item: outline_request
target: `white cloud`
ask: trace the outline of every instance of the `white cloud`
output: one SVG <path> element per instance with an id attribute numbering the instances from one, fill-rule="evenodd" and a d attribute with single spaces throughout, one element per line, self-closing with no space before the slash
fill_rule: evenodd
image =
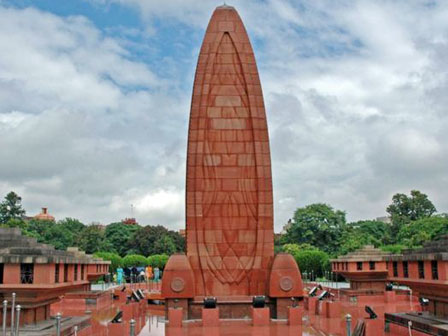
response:
<path id="1" fill-rule="evenodd" d="M 40 206 L 49 206 L 52 213 L 58 217 L 68 216 L 77 217 L 87 222 L 91 221 L 112 222 L 130 215 L 129 207 L 115 208 L 114 203 L 130 204 L 136 196 L 127 194 L 125 190 L 134 189 L 141 196 L 161 184 L 169 188 L 183 182 L 179 173 L 183 166 L 177 157 L 183 152 L 178 138 L 171 136 L 184 127 L 186 116 L 172 106 L 188 106 L 182 94 L 171 96 L 166 79 L 157 78 L 146 63 L 132 61 L 127 50 L 120 45 L 120 41 L 106 36 L 83 17 L 62 18 L 34 9 L 0 8 L 0 97 L 5 98 L 0 105 L 0 129 L 2 136 L 0 140 L 0 195 L 14 189 L 22 195 L 25 207 L 31 214 L 38 213 Z M 164 219 L 160 214 L 143 211 L 140 220 L 143 224 L 158 223 L 170 226 L 179 226 L 183 221 L 183 212 Z M 156 181 L 152 171 L 165 166 L 164 180 Z M 166 163 L 157 159 L 166 159 Z"/>
<path id="2" fill-rule="evenodd" d="M 266 101 L 273 161 L 276 231 L 280 230 L 297 207 L 316 202 L 327 202 L 339 209 L 346 210 L 350 219 L 366 219 L 383 215 L 392 195 L 417 188 L 427 193 L 440 211 L 448 211 L 447 142 L 448 71 L 446 65 L 448 53 L 448 3 L 440 1 L 340 1 L 274 1 L 252 2 L 236 0 L 232 4 L 238 9 L 254 44 Z M 162 59 L 163 64 L 149 65 L 133 59 L 129 46 L 162 53 L 163 45 L 139 46 L 126 38 L 135 34 L 160 34 L 160 22 L 184 36 L 184 27 L 190 27 L 199 37 L 203 33 L 214 7 L 223 1 L 93 0 L 99 8 L 113 1 L 138 11 L 145 25 L 142 31 L 128 31 L 116 38 L 107 35 L 84 17 L 63 18 L 33 9 L 0 9 L 0 157 L 0 195 L 14 189 L 22 195 L 26 207 L 33 213 L 46 204 L 58 216 L 75 216 L 87 221 L 97 220 L 107 223 L 130 215 L 130 204 L 134 204 L 136 217 L 144 224 L 161 224 L 174 228 L 182 227 L 184 219 L 184 193 L 187 122 L 193 77 L 177 75 L 177 67 L 190 67 L 183 72 L 192 74 L 200 44 L 187 52 L 189 59 L 178 60 L 171 53 Z M 184 48 L 190 48 L 190 36 L 185 36 Z M 152 66 L 167 69 L 162 76 Z"/>

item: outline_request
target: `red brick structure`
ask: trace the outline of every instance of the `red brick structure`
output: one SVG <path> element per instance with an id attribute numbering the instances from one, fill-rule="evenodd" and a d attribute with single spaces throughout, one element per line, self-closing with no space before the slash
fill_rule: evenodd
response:
<path id="1" fill-rule="evenodd" d="M 363 248 L 331 260 L 332 272 L 340 274 L 345 278 L 350 281 L 350 289 L 359 291 L 363 290 L 368 291 L 373 291 L 384 292 L 388 274 L 386 258 L 390 253 L 377 249 L 370 245 L 363 246 Z"/>
<path id="2" fill-rule="evenodd" d="M 409 322 L 412 326 L 412 334 L 421 335 L 425 334 L 434 335 L 448 335 L 446 326 L 448 319 L 448 235 L 437 240 L 425 244 L 423 248 L 403 250 L 403 254 L 392 254 L 383 252 L 370 246 L 366 246 L 362 249 L 336 259 L 331 260 L 333 272 L 341 274 L 350 281 L 350 290 L 339 291 L 347 296 L 358 295 L 358 303 L 360 296 L 369 292 L 366 303 L 370 303 L 377 299 L 373 294 L 384 291 L 386 282 L 393 283 L 410 287 L 413 294 L 424 300 L 424 312 L 407 312 L 399 313 L 385 312 L 385 324 L 392 334 L 408 334 Z M 404 299 L 399 290 L 384 292 L 384 304 L 392 304 Z M 410 297 L 407 301 L 412 302 Z"/>
<path id="3" fill-rule="evenodd" d="M 421 301 L 424 312 L 414 313 L 389 313 L 385 314 L 386 323 L 389 324 L 391 333 L 398 334 L 407 334 L 409 324 L 412 324 L 412 335 L 448 335 L 448 236 L 444 236 L 437 240 L 426 243 L 423 248 L 403 251 L 402 255 L 392 255 L 386 258 L 388 263 L 388 276 L 389 280 L 399 284 L 409 286 L 412 290 L 414 295 L 418 295 Z"/>
<path id="4" fill-rule="evenodd" d="M 274 257 L 273 204 L 270 152 L 266 117 L 261 86 L 254 55 L 246 30 L 236 10 L 232 7 L 224 5 L 216 8 L 208 25 L 199 56 L 194 83 L 188 139 L 186 194 L 186 224 L 187 258 L 182 261 L 183 271 L 189 268 L 194 276 L 194 287 L 189 286 L 169 261 L 164 272 L 162 295 L 169 299 L 187 296 L 199 303 L 202 296 L 218 296 L 224 301 L 231 297 L 242 297 L 245 303 L 248 296 L 259 295 L 272 296 L 274 304 L 277 297 L 302 296 L 302 284 L 297 264 L 289 258 L 281 255 L 276 271 L 271 275 Z M 275 288 L 270 288 L 270 277 L 274 279 Z M 221 309 L 222 315 L 227 310 Z"/>
<path id="5" fill-rule="evenodd" d="M 386 258 L 388 263 L 388 279 L 393 282 L 408 286 L 413 290 L 414 294 L 429 300 L 428 310 L 436 316 L 448 318 L 448 235 L 439 240 L 426 243 L 423 248 L 411 250 L 405 250 L 402 255 L 392 255 Z"/>
<path id="6" fill-rule="evenodd" d="M 50 305 L 58 300 L 60 296 L 68 292 L 82 290 L 86 291 L 90 289 L 90 281 L 108 272 L 110 262 L 87 255 L 76 248 L 61 251 L 55 250 L 52 246 L 37 243 L 34 238 L 22 236 L 19 229 L 0 228 L 0 301 L 7 300 L 11 305 L 12 293 L 16 293 L 16 304 L 20 304 L 22 308 L 21 319 L 21 324 L 33 324 L 50 318 Z M 8 317 L 7 323 L 11 322 Z"/>

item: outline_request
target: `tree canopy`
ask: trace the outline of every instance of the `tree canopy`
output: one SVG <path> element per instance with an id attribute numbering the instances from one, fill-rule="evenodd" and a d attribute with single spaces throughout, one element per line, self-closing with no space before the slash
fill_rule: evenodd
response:
<path id="1" fill-rule="evenodd" d="M 285 244 L 283 248 L 285 252 L 292 254 L 299 266 L 302 273 L 312 274 L 317 277 L 322 277 L 329 268 L 329 256 L 326 252 L 322 251 L 315 247 L 308 244 Z"/>
<path id="2" fill-rule="evenodd" d="M 386 211 L 390 215 L 392 223 L 392 234 L 395 235 L 399 232 L 403 225 L 407 225 L 412 221 L 430 217 L 437 211 L 433 203 L 429 200 L 427 195 L 417 190 L 412 190 L 410 193 L 410 197 L 404 194 L 400 193 L 395 194 L 392 198 L 392 203 L 387 207 Z"/>
<path id="3" fill-rule="evenodd" d="M 334 210 L 330 205 L 319 203 L 313 204 L 300 208 L 295 211 L 291 225 L 285 236 L 284 243 L 293 243 L 300 244 L 307 243 L 327 252 L 336 251 L 339 247 L 343 230 L 346 224 L 345 212 L 338 210 Z"/>
<path id="4" fill-rule="evenodd" d="M 25 211 L 22 207 L 21 203 L 22 199 L 15 192 L 11 191 L 5 196 L 4 201 L 0 203 L 0 224 L 5 224 L 11 220 L 21 220 L 24 215 L 25 215 Z"/>
<path id="5" fill-rule="evenodd" d="M 434 217 L 423 218 L 412 222 L 401 229 L 398 234 L 397 241 L 409 247 L 415 247 L 422 246 L 425 241 L 433 240 L 437 237 L 448 234 L 448 218 L 445 216 L 432 216 Z"/>
<path id="6" fill-rule="evenodd" d="M 363 220 L 347 223 L 345 212 L 323 203 L 317 203 L 296 209 L 286 234 L 275 236 L 276 252 L 285 251 L 292 254 L 299 264 L 301 271 L 312 272 L 316 276 L 322 276 L 329 266 L 329 259 L 355 250 L 367 244 L 398 254 L 405 248 L 420 246 L 429 240 L 448 234 L 448 215 L 436 215 L 436 208 L 425 193 L 413 189 L 409 196 L 399 193 L 392 196 L 392 202 L 386 209 L 390 216 L 392 224 L 374 220 Z M 40 242 L 51 244 L 57 249 L 65 249 L 71 246 L 77 246 L 88 253 L 92 253 L 112 262 L 112 269 L 125 266 L 150 266 L 163 268 L 171 254 L 185 250 L 185 239 L 177 232 L 168 229 L 160 225 L 152 226 L 129 225 L 121 222 L 115 222 L 106 226 L 98 225 L 86 225 L 75 218 L 65 218 L 57 222 L 32 219 L 27 219 L 21 204 L 21 197 L 14 192 L 9 192 L 0 204 L 0 226 L 19 227 L 25 235 L 35 237 Z"/>
<path id="7" fill-rule="evenodd" d="M 141 228 L 132 235 L 131 239 L 133 248 L 136 253 L 144 255 L 165 254 L 171 254 L 175 252 L 183 251 L 185 243 L 183 239 L 178 232 L 171 231 L 162 226 L 158 225 L 159 226 L 146 226 Z"/>
<path id="8" fill-rule="evenodd" d="M 141 226 L 133 225 L 127 225 L 121 222 L 115 222 L 117 223 L 112 223 L 107 226 L 105 232 L 105 239 L 113 246 L 117 253 L 121 256 L 125 256 L 130 248 L 133 248 L 131 238 L 135 232 L 139 230 Z"/>

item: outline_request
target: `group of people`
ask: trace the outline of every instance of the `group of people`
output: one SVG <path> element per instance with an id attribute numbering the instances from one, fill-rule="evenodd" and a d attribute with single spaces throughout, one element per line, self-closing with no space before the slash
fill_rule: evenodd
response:
<path id="1" fill-rule="evenodd" d="M 146 282 L 151 281 L 159 282 L 162 277 L 162 271 L 158 267 L 152 268 L 151 266 L 143 267 L 137 267 L 136 266 L 132 267 L 118 268 L 114 276 L 114 282 L 120 285 L 124 283 Z"/>

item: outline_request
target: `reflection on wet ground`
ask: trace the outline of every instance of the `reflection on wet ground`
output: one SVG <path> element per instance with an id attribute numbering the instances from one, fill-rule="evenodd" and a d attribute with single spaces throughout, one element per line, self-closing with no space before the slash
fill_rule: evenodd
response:
<path id="1" fill-rule="evenodd" d="M 220 327 L 202 327 L 201 321 L 191 321 L 183 324 L 182 328 L 169 327 L 165 322 L 163 305 L 148 305 L 146 299 L 139 302 L 129 301 L 125 295 L 113 298 L 112 290 L 97 296 L 95 300 L 65 298 L 59 303 L 52 305 L 52 315 L 59 311 L 65 316 L 76 316 L 91 315 L 91 326 L 79 332 L 77 336 L 117 336 L 129 335 L 131 319 L 135 320 L 135 334 L 141 336 L 194 336 L 205 335 L 209 336 L 218 335 L 277 335 L 281 336 L 298 335 L 346 335 L 346 326 L 345 315 L 350 314 L 353 320 L 352 329 L 358 320 L 365 320 L 367 327 L 368 335 L 393 335 L 384 331 L 384 312 L 403 312 L 418 311 L 420 307 L 416 299 L 408 296 L 401 297 L 392 303 L 385 303 L 382 296 L 365 297 L 355 302 L 348 300 L 341 299 L 342 308 L 340 316 L 335 318 L 327 318 L 316 312 L 304 311 L 303 326 L 288 326 L 286 320 L 280 321 L 274 321 L 268 326 L 252 326 L 250 320 L 221 320 Z M 370 306 L 379 317 L 375 320 L 370 320 L 365 310 L 366 305 Z M 122 323 L 110 323 L 120 310 L 122 314 Z"/>

